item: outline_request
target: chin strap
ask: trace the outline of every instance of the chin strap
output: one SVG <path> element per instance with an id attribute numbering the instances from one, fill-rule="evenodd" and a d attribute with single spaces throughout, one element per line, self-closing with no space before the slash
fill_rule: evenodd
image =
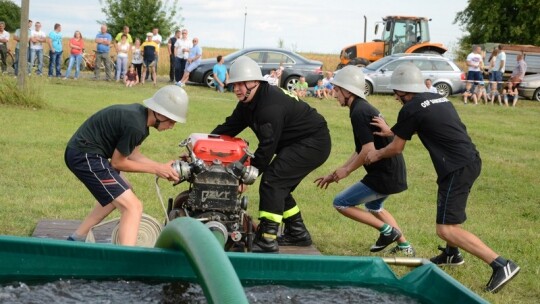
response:
<path id="1" fill-rule="evenodd" d="M 157 118 L 156 111 L 155 113 L 152 109 L 153 114 L 155 118 L 155 121 L 153 127 L 157 129 L 158 129 L 158 128 L 161 123 L 161 122 L 165 122 L 160 120 Z"/>
<path id="2" fill-rule="evenodd" d="M 259 84 L 258 81 L 253 87 L 249 88 L 248 89 L 246 82 L 244 82 L 244 85 L 247 91 L 245 96 L 243 100 L 240 101 L 244 102 L 250 97 L 251 93 L 252 90 L 256 88 Z"/>

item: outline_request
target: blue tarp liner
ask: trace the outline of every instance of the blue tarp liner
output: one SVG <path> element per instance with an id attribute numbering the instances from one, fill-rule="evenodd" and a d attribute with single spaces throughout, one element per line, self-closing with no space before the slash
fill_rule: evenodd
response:
<path id="1" fill-rule="evenodd" d="M 184 281 L 197 282 L 197 277 L 185 255 L 180 251 L 168 249 L 128 247 L 109 244 L 92 244 L 26 237 L 0 236 L 0 282 L 6 283 L 17 281 L 27 282 L 42 281 L 54 281 L 60 279 L 117 280 L 157 281 L 162 282 Z M 416 268 L 401 278 L 397 277 L 380 257 L 321 256 L 273 254 L 226 253 L 243 285 L 262 285 L 271 284 L 293 286 L 358 286 L 396 291 L 415 298 L 424 303 L 488 303 L 483 299 L 471 291 L 433 264 L 429 263 Z"/>

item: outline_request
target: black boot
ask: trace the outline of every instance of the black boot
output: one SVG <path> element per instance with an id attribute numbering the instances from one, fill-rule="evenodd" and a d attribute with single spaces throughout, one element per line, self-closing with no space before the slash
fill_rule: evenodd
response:
<path id="1" fill-rule="evenodd" d="M 275 253 L 279 253 L 279 248 L 277 240 L 277 234 L 279 226 L 279 223 L 270 220 L 265 218 L 261 218 L 256 233 L 255 238 L 253 242 L 252 252 Z"/>
<path id="2" fill-rule="evenodd" d="M 283 234 L 278 238 L 278 244 L 281 246 L 310 246 L 312 243 L 312 241 L 309 233 L 303 222 L 300 212 L 292 216 L 283 220 L 284 224 Z"/>

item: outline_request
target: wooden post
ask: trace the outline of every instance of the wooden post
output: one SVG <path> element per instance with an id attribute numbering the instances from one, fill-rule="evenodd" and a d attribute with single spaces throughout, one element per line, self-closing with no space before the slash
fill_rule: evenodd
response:
<path id="1" fill-rule="evenodd" d="M 29 0 L 21 0 L 21 17 L 20 22 L 19 45 L 18 75 L 17 77 L 19 89 L 23 89 L 26 83 L 26 79 L 28 67 L 28 54 L 29 38 L 28 31 L 29 9 Z"/>

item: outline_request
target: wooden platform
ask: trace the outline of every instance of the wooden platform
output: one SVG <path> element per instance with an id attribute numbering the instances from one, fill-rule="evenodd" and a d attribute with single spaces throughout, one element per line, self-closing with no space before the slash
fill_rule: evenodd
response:
<path id="1" fill-rule="evenodd" d="M 64 240 L 76 230 L 81 221 L 77 220 L 40 220 L 38 223 L 32 235 L 33 237 L 42 238 L 60 239 Z M 94 238 L 96 243 L 111 243 L 111 235 L 113 230 L 116 225 L 116 222 L 112 222 L 93 229 Z M 322 255 L 313 245 L 306 247 L 284 246 L 280 246 L 280 254 L 297 254 L 318 255 Z"/>

